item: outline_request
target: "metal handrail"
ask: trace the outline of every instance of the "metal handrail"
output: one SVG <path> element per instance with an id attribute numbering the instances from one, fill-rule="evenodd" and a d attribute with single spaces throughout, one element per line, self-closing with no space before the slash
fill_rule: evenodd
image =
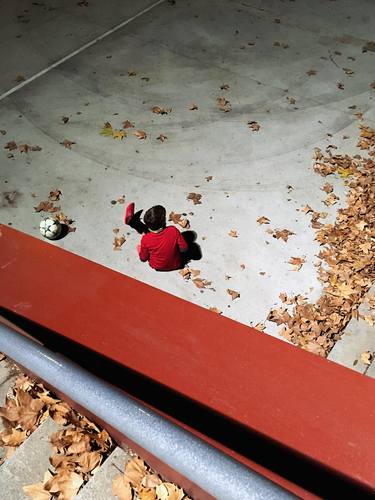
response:
<path id="1" fill-rule="evenodd" d="M 271 499 L 295 498 L 293 495 L 263 476 L 246 467 L 237 461 L 128 396 L 118 389 L 85 370 L 75 363 L 58 354 L 51 351 L 0 323 L 0 350 L 14 361 L 41 378 L 48 384 L 97 417 L 166 464 L 186 477 L 215 498 L 224 500 Z"/>

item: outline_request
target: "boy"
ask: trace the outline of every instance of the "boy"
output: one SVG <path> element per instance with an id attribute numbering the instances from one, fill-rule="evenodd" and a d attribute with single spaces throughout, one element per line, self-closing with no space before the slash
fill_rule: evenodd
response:
<path id="1" fill-rule="evenodd" d="M 149 261 L 149 265 L 154 269 L 158 271 L 170 271 L 183 268 L 183 261 L 180 253 L 187 252 L 188 246 L 185 240 L 177 228 L 173 226 L 166 226 L 166 209 L 162 206 L 158 205 L 152 207 L 145 212 L 143 219 L 145 225 L 144 234 L 141 240 L 141 244 L 137 247 L 140 259 L 143 262 Z M 126 210 L 125 223 L 132 226 L 132 219 L 135 219 L 134 214 L 134 203 L 130 203 Z"/>

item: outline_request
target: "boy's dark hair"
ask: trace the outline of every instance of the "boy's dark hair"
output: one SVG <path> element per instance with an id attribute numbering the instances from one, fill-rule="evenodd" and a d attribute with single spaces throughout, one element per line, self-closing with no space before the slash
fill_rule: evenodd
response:
<path id="1" fill-rule="evenodd" d="M 164 227 L 166 224 L 166 210 L 163 206 L 157 205 L 147 210 L 144 215 L 143 219 L 145 224 L 147 228 L 154 231 Z"/>

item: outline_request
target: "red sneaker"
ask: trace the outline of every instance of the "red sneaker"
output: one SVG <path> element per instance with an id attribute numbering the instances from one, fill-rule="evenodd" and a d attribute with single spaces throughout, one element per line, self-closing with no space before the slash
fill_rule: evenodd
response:
<path id="1" fill-rule="evenodd" d="M 129 224 L 130 221 L 134 215 L 135 205 L 135 203 L 133 202 L 129 204 L 128 205 L 125 213 L 124 222 L 125 224 Z"/>

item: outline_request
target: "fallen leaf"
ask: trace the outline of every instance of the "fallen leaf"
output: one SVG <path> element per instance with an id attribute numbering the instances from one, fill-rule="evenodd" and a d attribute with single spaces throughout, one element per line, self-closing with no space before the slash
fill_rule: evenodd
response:
<path id="1" fill-rule="evenodd" d="M 36 145 L 30 147 L 31 151 L 35 152 L 40 151 L 43 149 L 40 146 Z"/>
<path id="2" fill-rule="evenodd" d="M 369 352 L 371 351 L 366 351 L 362 353 L 361 352 L 360 358 L 361 362 L 367 365 L 371 365 L 371 363 L 373 359 L 373 353 Z"/>
<path id="3" fill-rule="evenodd" d="M 238 233 L 237 230 L 230 230 L 228 234 L 231 237 L 236 238 L 238 237 Z"/>
<path id="4" fill-rule="evenodd" d="M 181 500 L 183 499 L 185 495 L 183 490 L 175 485 L 171 483 L 162 483 L 156 487 L 156 492 L 157 500 Z"/>
<path id="5" fill-rule="evenodd" d="M 129 77 L 134 76 L 138 75 L 137 74 L 137 71 L 133 69 L 129 69 L 127 72 Z"/>
<path id="6" fill-rule="evenodd" d="M 125 129 L 130 128 L 134 128 L 134 124 L 128 120 L 124 120 L 126 121 L 122 122 L 122 127 Z"/>
<path id="7" fill-rule="evenodd" d="M 217 104 L 220 110 L 224 112 L 228 112 L 231 111 L 231 107 L 230 103 L 225 97 L 221 96 L 217 98 Z"/>
<path id="8" fill-rule="evenodd" d="M 52 213 L 57 212 L 60 210 L 60 207 L 55 207 L 51 201 L 42 201 L 35 207 L 34 208 L 35 212 L 39 212 L 43 211 Z"/>
<path id="9" fill-rule="evenodd" d="M 234 299 L 235 301 L 235 299 L 240 297 L 240 293 L 234 290 L 228 289 L 227 288 L 227 292 L 231 297 L 233 302 Z"/>
<path id="10" fill-rule="evenodd" d="M 148 474 L 144 476 L 141 483 L 144 488 L 154 488 L 158 486 L 158 485 L 162 483 L 162 481 L 158 475 L 156 474 Z"/>
<path id="11" fill-rule="evenodd" d="M 190 269 L 186 267 L 186 268 L 181 269 L 179 272 L 184 279 L 186 280 L 190 279 L 191 273 Z"/>
<path id="12" fill-rule="evenodd" d="M 113 134 L 112 134 L 114 139 L 122 140 L 125 136 L 126 138 L 126 132 L 122 130 L 113 130 Z"/>
<path id="13" fill-rule="evenodd" d="M 163 115 L 171 113 L 172 109 L 171 108 L 167 109 L 159 106 L 155 106 L 151 108 L 151 110 L 154 114 L 158 114 Z"/>
<path id="14" fill-rule="evenodd" d="M 340 82 L 337 82 L 336 85 L 338 89 L 343 90 L 344 90 L 344 84 Z"/>
<path id="15" fill-rule="evenodd" d="M 147 474 L 146 464 L 142 459 L 138 458 L 133 458 L 127 462 L 125 466 L 124 475 L 125 479 L 135 488 L 139 488 L 141 485 L 143 477 Z"/>
<path id="16" fill-rule="evenodd" d="M 157 140 L 161 141 L 159 142 L 163 142 L 167 139 L 169 138 L 165 135 L 164 134 L 160 134 L 157 138 Z"/>
<path id="17" fill-rule="evenodd" d="M 57 189 L 55 190 L 50 192 L 48 197 L 50 201 L 56 201 L 60 200 L 60 197 L 62 194 L 61 190 Z"/>
<path id="18" fill-rule="evenodd" d="M 115 251 L 121 250 L 122 245 L 125 243 L 126 239 L 124 235 L 120 236 L 117 236 L 114 238 L 113 245 Z"/>
<path id="19" fill-rule="evenodd" d="M 260 124 L 258 122 L 254 121 L 250 121 L 248 122 L 247 123 L 248 127 L 253 131 L 256 132 L 254 131 L 259 131 L 260 129 Z"/>
<path id="20" fill-rule="evenodd" d="M 33 500 L 49 500 L 53 497 L 52 496 L 48 491 L 44 489 L 44 486 L 42 482 L 34 484 L 28 485 L 22 487 L 23 491 Z"/>
<path id="21" fill-rule="evenodd" d="M 140 130 L 136 130 L 133 134 L 135 136 L 139 139 L 142 140 L 142 139 L 146 139 L 147 137 L 147 135 L 145 131 Z"/>
<path id="22" fill-rule="evenodd" d="M 174 222 L 172 223 L 177 224 L 181 226 L 181 227 L 185 229 L 189 229 L 190 227 L 190 225 L 188 219 L 182 217 L 182 214 L 171 212 L 169 215 L 169 216 L 168 220 Z"/>
<path id="23" fill-rule="evenodd" d="M 71 141 L 67 139 L 63 139 L 65 140 L 59 143 L 65 147 L 66 148 L 70 150 L 72 145 L 77 144 L 73 141 Z"/>
<path id="24" fill-rule="evenodd" d="M 264 331 L 266 327 L 265 326 L 263 323 L 258 323 L 252 327 L 261 332 L 263 332 Z"/>
<path id="25" fill-rule="evenodd" d="M 286 229 L 282 229 L 284 230 L 275 230 L 273 234 L 273 237 L 277 239 L 283 239 L 283 241 L 287 242 L 289 237 L 290 236 L 296 234 Z"/>
<path id="26" fill-rule="evenodd" d="M 242 269 L 243 271 L 246 267 L 245 264 L 240 264 L 241 271 Z"/>
<path id="27" fill-rule="evenodd" d="M 332 191 L 327 197 L 325 201 L 324 199 L 324 204 L 328 206 L 332 206 L 332 205 L 336 204 L 339 199 L 338 195 L 337 197 Z"/>
<path id="28" fill-rule="evenodd" d="M 69 117 L 63 116 L 62 118 L 62 122 L 65 124 L 69 121 Z"/>
<path id="29" fill-rule="evenodd" d="M 222 84 L 220 87 L 221 90 L 229 90 L 230 86 L 227 84 Z"/>
<path id="30" fill-rule="evenodd" d="M 293 271 L 299 271 L 304 263 L 305 263 L 305 258 L 303 257 L 291 257 L 288 262 L 288 263 L 293 265 L 294 267 Z"/>
<path id="31" fill-rule="evenodd" d="M 354 74 L 354 71 L 352 69 L 348 68 L 342 68 L 346 75 L 350 76 Z"/>
<path id="32" fill-rule="evenodd" d="M 206 177 L 205 176 L 205 180 L 208 182 L 212 180 L 213 178 L 213 176 L 211 175 Z"/>
<path id="33" fill-rule="evenodd" d="M 325 183 L 323 187 L 321 189 L 328 194 L 329 192 L 330 194 L 333 190 L 333 185 L 329 183 Z"/>
<path id="34" fill-rule="evenodd" d="M 221 313 L 222 315 L 222 311 L 216 307 L 209 307 L 209 309 L 210 311 L 220 315 Z"/>
<path id="35" fill-rule="evenodd" d="M 187 199 L 190 200 L 192 200 L 195 205 L 197 204 L 201 204 L 201 201 L 202 195 L 197 193 L 190 193 L 187 195 Z"/>
<path id="36" fill-rule="evenodd" d="M 26 80 L 26 78 L 22 75 L 17 75 L 15 79 L 15 81 L 19 83 L 20 82 L 22 82 Z"/>
<path id="37" fill-rule="evenodd" d="M 189 107 L 189 110 L 198 110 L 198 105 L 196 103 L 192 103 Z"/>
<path id="38" fill-rule="evenodd" d="M 17 149 L 17 145 L 15 141 L 11 141 L 7 143 L 4 147 L 4 149 L 8 149 L 10 151 L 15 150 Z"/>
<path id="39" fill-rule="evenodd" d="M 101 135 L 109 137 L 112 137 L 113 133 L 113 129 L 111 123 L 106 121 L 100 132 L 100 136 Z"/>
<path id="40" fill-rule="evenodd" d="M 23 443 L 26 439 L 27 438 L 27 434 L 26 430 L 21 430 L 13 428 L 9 428 L 11 429 L 6 429 L 0 433 L 0 441 L 3 445 L 7 446 L 16 447 Z"/>
<path id="41" fill-rule="evenodd" d="M 202 289 L 206 288 L 211 285 L 211 282 L 208 281 L 204 279 L 200 278 L 195 278 L 194 277 L 193 282 L 197 288 Z"/>
<path id="42" fill-rule="evenodd" d="M 6 135 L 7 133 L 7 131 L 3 129 L 1 129 L 0 132 L 1 135 Z"/>
<path id="43" fill-rule="evenodd" d="M 18 148 L 21 154 L 22 153 L 28 153 L 28 152 L 30 148 L 27 144 L 22 144 L 18 146 Z"/>
<path id="44" fill-rule="evenodd" d="M 306 73 L 308 76 L 313 76 L 317 74 L 317 71 L 313 69 L 308 70 Z"/>
<path id="45" fill-rule="evenodd" d="M 270 221 L 267 217 L 263 216 L 262 216 L 257 219 L 257 223 L 260 225 L 265 224 L 269 224 L 270 222 Z"/>

